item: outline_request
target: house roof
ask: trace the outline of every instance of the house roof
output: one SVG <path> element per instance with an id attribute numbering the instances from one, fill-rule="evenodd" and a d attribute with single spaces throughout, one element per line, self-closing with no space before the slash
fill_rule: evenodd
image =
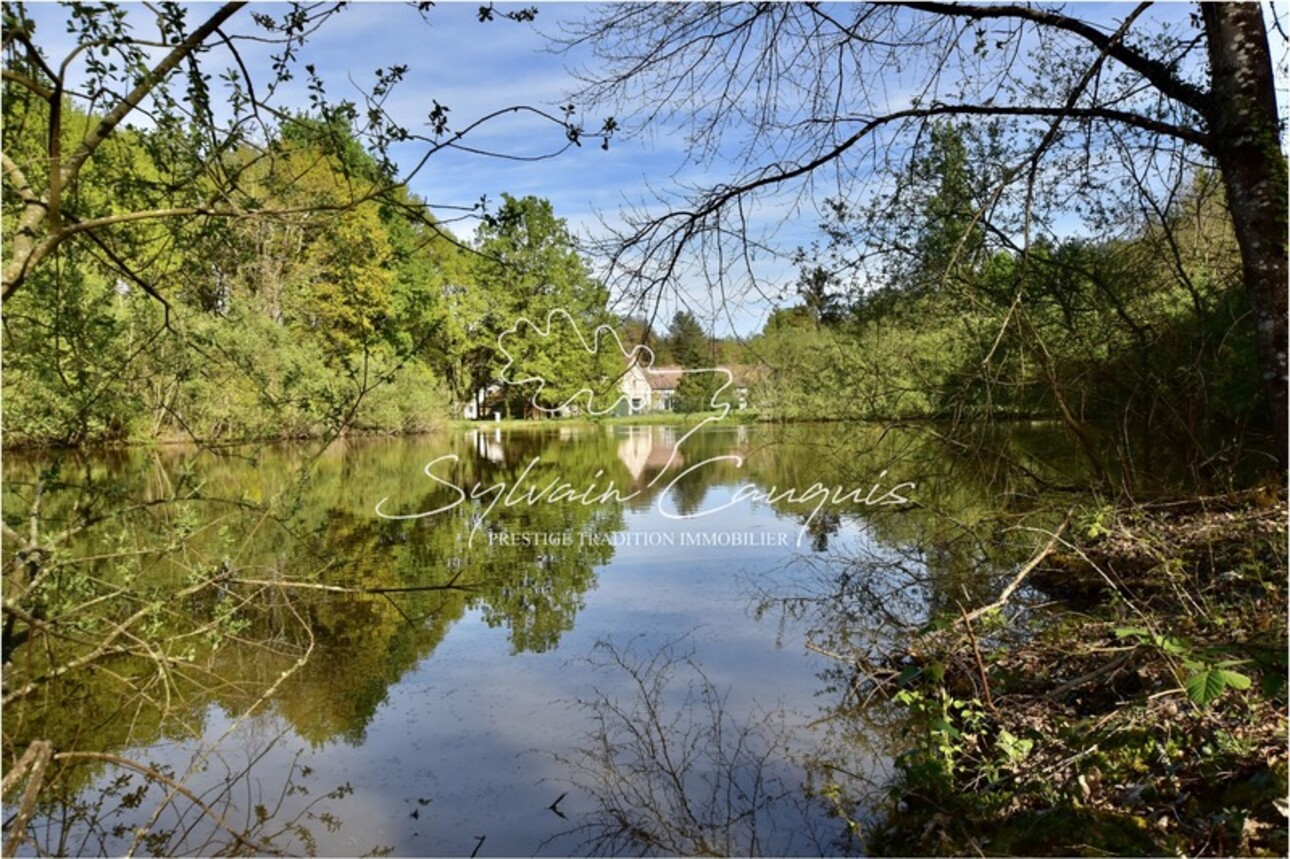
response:
<path id="1" fill-rule="evenodd" d="M 645 376 L 651 389 L 655 391 L 676 390 L 685 371 L 680 367 L 666 366 L 645 370 Z"/>
<path id="2" fill-rule="evenodd" d="M 686 370 L 679 366 L 670 365 L 651 368 L 640 367 L 651 390 L 656 391 L 672 391 L 676 390 Z M 729 366 L 719 366 L 714 369 L 730 371 L 732 378 L 732 387 L 737 389 L 748 387 L 767 373 L 768 367 L 753 365 L 731 365 Z"/>

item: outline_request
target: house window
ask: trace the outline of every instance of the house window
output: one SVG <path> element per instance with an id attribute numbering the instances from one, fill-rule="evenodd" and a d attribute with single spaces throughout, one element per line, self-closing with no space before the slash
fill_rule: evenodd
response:
<path id="1" fill-rule="evenodd" d="M 638 397 L 632 397 L 630 403 L 631 401 L 631 408 L 632 412 L 640 412 L 642 405 L 642 399 Z"/>

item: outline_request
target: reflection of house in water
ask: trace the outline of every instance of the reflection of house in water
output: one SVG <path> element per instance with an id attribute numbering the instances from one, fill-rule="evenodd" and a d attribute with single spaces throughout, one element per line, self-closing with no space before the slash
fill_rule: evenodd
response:
<path id="1" fill-rule="evenodd" d="M 476 456 L 494 463 L 504 464 L 504 452 L 500 430 L 494 430 L 491 434 L 475 429 L 472 433 Z"/>
<path id="2" fill-rule="evenodd" d="M 643 476 L 657 474 L 671 463 L 673 470 L 684 462 L 683 454 L 676 447 L 678 435 L 675 427 L 619 427 L 613 430 L 619 441 L 616 454 L 628 471 L 634 481 L 639 482 Z"/>

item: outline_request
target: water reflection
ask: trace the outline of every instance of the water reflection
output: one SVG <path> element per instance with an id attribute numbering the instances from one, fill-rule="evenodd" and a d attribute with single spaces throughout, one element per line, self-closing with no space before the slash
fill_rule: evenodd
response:
<path id="1" fill-rule="evenodd" d="M 684 465 L 685 458 L 677 448 L 677 433 L 673 427 L 617 427 L 614 435 L 618 439 L 617 456 L 631 477 L 633 488 L 648 483 L 670 465 L 680 467 Z"/>
<path id="2" fill-rule="evenodd" d="M 352 440 L 318 451 L 290 444 L 243 451 L 127 450 L 90 457 L 63 454 L 5 459 L 6 561 L 36 564 L 21 591 L 26 620 L 6 615 L 4 755 L 11 764 L 32 741 L 162 763 L 173 778 L 222 800 L 221 815 L 257 831 L 266 849 L 361 853 L 383 845 L 401 853 L 469 853 L 485 833 L 483 854 L 529 852 L 568 828 L 548 808 L 568 770 L 523 755 L 534 748 L 569 758 L 584 742 L 584 702 L 597 681 L 631 694 L 632 677 L 598 681 L 570 662 L 608 637 L 642 634 L 641 648 L 691 633 L 712 689 L 737 727 L 757 708 L 809 710 L 834 668 L 801 647 L 858 647 L 882 627 L 988 591 L 988 573 L 1012 562 L 998 513 L 1001 493 L 1020 511 L 1029 501 L 996 459 L 960 455 L 926 432 L 834 427 L 713 427 L 684 440 L 670 427 L 561 427 L 512 432 L 484 429 L 427 438 Z M 143 825 L 156 852 L 210 852 L 224 830 L 153 819 L 161 784 L 135 798 L 139 778 L 113 789 L 123 770 L 108 760 L 68 759 L 56 763 L 42 793 L 39 849 L 60 852 L 123 852 Z M 623 501 L 505 505 L 474 498 L 432 517 L 389 521 L 372 512 L 387 497 L 402 512 L 443 507 L 446 488 L 425 476 L 426 463 L 444 457 L 439 475 L 456 486 L 613 484 L 623 489 Z M 871 486 L 883 473 L 918 486 L 910 505 L 889 508 L 849 502 L 820 512 L 785 497 L 732 504 L 739 487 Z M 636 545 L 609 538 L 623 534 L 680 535 L 725 529 L 785 536 L 785 541 L 719 547 L 673 540 Z M 237 750 L 280 788 L 281 803 L 254 802 L 233 786 L 244 770 L 210 768 Z M 1031 472 L 1062 474 L 1061 447 L 1044 440 L 1045 459 L 1023 435 L 1005 441 Z M 729 841 L 735 851 L 807 850 L 803 832 L 777 818 L 783 840 Z M 584 792 L 558 807 L 571 815 L 604 808 Z M 319 787 L 296 792 L 298 755 Z M 797 746 L 809 736 L 786 714 L 785 730 Z M 716 511 L 694 521 L 661 516 L 659 507 L 685 515 Z M 536 544 L 515 535 L 574 535 Z M 546 849 L 567 853 L 577 842 L 556 839 Z M 699 733 L 702 755 L 721 753 Z M 656 842 L 665 851 L 700 842 Z"/>
<path id="3" fill-rule="evenodd" d="M 782 710 L 735 713 L 727 708 L 728 697 L 694 658 L 693 649 L 685 639 L 639 650 L 632 639 L 621 645 L 609 640 L 598 641 L 586 663 L 592 672 L 615 674 L 626 680 L 633 693 L 625 699 L 602 695 L 582 703 L 593 726 L 582 749 L 559 760 L 571 770 L 573 782 L 592 797 L 595 805 L 568 831 L 590 855 L 746 856 L 851 854 L 857 849 L 852 832 L 831 822 L 828 808 L 803 793 L 801 773 L 793 757 L 793 729 Z"/>

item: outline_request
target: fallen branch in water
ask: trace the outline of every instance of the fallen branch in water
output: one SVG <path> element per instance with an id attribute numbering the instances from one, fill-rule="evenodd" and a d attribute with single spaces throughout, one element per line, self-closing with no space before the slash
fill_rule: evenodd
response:
<path id="1" fill-rule="evenodd" d="M 1044 547 L 1027 562 L 1003 590 L 995 601 L 963 614 L 962 619 L 968 623 L 984 615 L 1005 605 L 1014 593 L 1031 573 L 1044 561 L 1057 545 L 1071 518 L 1069 510 L 1063 521 L 1051 535 L 1050 539 Z"/>
<path id="2" fill-rule="evenodd" d="M 3 777 L 3 791 L 6 793 L 18 784 L 25 772 L 31 771 L 18 810 L 11 824 L 11 833 L 3 848 L 3 857 L 13 857 L 25 838 L 27 825 L 35 808 L 40 789 L 43 783 L 45 770 L 51 758 L 52 746 L 48 741 L 38 740 L 31 743 L 13 769 Z"/>
<path id="3" fill-rule="evenodd" d="M 231 578 L 227 582 L 233 583 L 258 586 L 313 590 L 343 594 L 359 594 L 376 595 L 396 593 L 408 593 L 442 591 L 474 591 L 474 587 L 455 584 L 457 575 L 447 583 L 439 585 L 384 587 L 355 587 L 304 582 L 261 580 L 263 579 Z"/>

